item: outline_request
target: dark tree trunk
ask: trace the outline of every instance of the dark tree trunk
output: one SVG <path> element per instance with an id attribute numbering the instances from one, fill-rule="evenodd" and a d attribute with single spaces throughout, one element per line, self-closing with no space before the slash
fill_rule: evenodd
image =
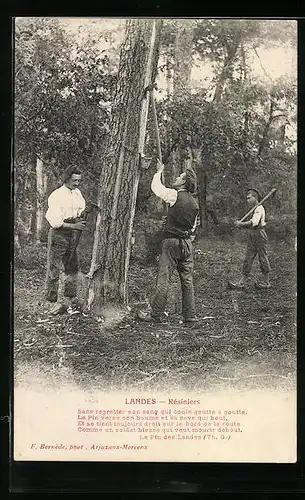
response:
<path id="1" fill-rule="evenodd" d="M 231 45 L 227 45 L 226 52 L 222 69 L 219 77 L 217 81 L 213 99 L 214 103 L 220 102 L 224 89 L 227 80 L 232 77 L 233 70 L 233 66 L 241 40 L 241 33 L 237 31 L 234 43 L 233 41 Z"/>
<path id="2" fill-rule="evenodd" d="M 268 144 L 268 138 L 270 127 L 274 117 L 273 115 L 274 113 L 274 102 L 272 98 L 271 98 L 269 111 L 269 115 L 268 120 L 264 128 L 263 134 L 259 145 L 257 156 L 261 157 Z"/>

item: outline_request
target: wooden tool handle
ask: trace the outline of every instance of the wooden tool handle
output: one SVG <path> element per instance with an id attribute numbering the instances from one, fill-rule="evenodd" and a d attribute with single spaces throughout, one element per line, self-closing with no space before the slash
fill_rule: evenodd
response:
<path id="1" fill-rule="evenodd" d="M 154 91 L 153 88 L 150 92 L 151 101 L 153 116 L 154 125 L 156 140 L 157 150 L 158 158 L 162 164 L 162 155 L 160 141 L 159 129 L 158 125 L 156 109 L 154 97 Z"/>

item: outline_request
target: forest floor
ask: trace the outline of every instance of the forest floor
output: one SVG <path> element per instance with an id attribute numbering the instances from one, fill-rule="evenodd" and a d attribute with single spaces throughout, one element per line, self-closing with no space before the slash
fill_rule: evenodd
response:
<path id="1" fill-rule="evenodd" d="M 169 298 L 167 323 L 161 325 L 141 323 L 135 319 L 135 310 L 143 305 L 153 290 L 157 270 L 156 266 L 145 266 L 132 262 L 130 269 L 130 314 L 121 321 L 102 322 L 91 316 L 81 313 L 50 317 L 42 300 L 45 275 L 42 269 L 15 269 L 14 290 L 14 374 L 16 383 L 29 384 L 42 373 L 53 387 L 65 380 L 84 388 L 104 390 L 182 390 L 265 388 L 294 388 L 296 383 L 296 254 L 292 246 L 284 242 L 270 242 L 269 252 L 272 269 L 272 288 L 266 291 L 257 291 L 253 285 L 245 291 L 230 291 L 227 287 L 227 280 L 238 276 L 238 270 L 241 266 L 244 252 L 244 244 L 235 241 L 212 238 L 195 242 L 195 268 L 194 281 L 197 312 L 200 319 L 198 324 L 186 327 L 181 322 L 178 278 L 172 285 Z M 253 279 L 260 274 L 255 262 Z"/>

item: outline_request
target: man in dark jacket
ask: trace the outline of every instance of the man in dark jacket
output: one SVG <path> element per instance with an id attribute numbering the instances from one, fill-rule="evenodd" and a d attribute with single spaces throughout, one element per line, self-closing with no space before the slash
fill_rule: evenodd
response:
<path id="1" fill-rule="evenodd" d="M 168 289 L 173 271 L 177 269 L 181 283 L 182 299 L 182 312 L 185 323 L 193 323 L 197 321 L 195 307 L 193 283 L 193 274 L 194 262 L 192 241 L 191 236 L 196 227 L 197 217 L 199 211 L 197 203 L 192 194 L 196 191 L 197 183 L 196 174 L 192 169 L 188 169 L 177 178 L 172 188 L 168 188 L 163 185 L 161 181 L 161 175 L 164 169 L 164 165 L 158 161 L 157 171 L 153 178 L 151 185 L 152 191 L 160 198 L 168 204 L 168 209 L 167 218 L 164 230 L 162 250 L 159 262 L 159 268 L 155 293 L 151 305 L 151 312 L 138 311 L 138 316 L 139 320 L 160 322 L 163 315 L 167 300 Z"/>

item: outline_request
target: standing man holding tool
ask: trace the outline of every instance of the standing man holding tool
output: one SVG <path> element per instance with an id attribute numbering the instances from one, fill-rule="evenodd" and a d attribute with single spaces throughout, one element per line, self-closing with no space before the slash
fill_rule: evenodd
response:
<path id="1" fill-rule="evenodd" d="M 191 238 L 192 234 L 196 227 L 196 222 L 199 209 L 197 203 L 192 195 L 196 189 L 196 174 L 192 169 L 188 169 L 177 178 L 172 188 L 168 188 L 163 185 L 161 178 L 165 166 L 158 160 L 157 171 L 152 180 L 151 187 L 152 191 L 168 205 L 167 218 L 165 226 L 155 294 L 151 303 L 151 311 L 138 311 L 138 319 L 145 321 L 161 322 L 167 301 L 168 289 L 173 270 L 177 269 L 181 283 L 182 299 L 182 312 L 185 323 L 195 323 L 197 319 L 195 309 L 193 282 L 193 271 L 194 265 L 193 248 Z"/>
<path id="2" fill-rule="evenodd" d="M 51 314 L 59 314 L 63 312 L 67 309 L 64 298 L 59 296 L 59 278 L 63 267 L 65 275 L 63 295 L 72 299 L 77 297 L 77 279 L 78 265 L 76 249 L 74 243 L 76 235 L 86 227 L 86 221 L 80 218 L 85 209 L 86 203 L 79 188 L 81 177 L 81 173 L 76 166 L 69 166 L 62 175 L 63 185 L 51 193 L 48 199 L 48 209 L 46 213 L 46 218 L 51 226 L 49 231 L 48 240 L 46 299 L 51 302 L 55 303 L 51 310 Z"/>
<path id="3" fill-rule="evenodd" d="M 197 321 L 194 298 L 193 279 L 194 257 L 191 236 L 196 227 L 197 217 L 199 210 L 197 203 L 192 195 L 196 191 L 197 185 L 196 174 L 192 169 L 188 169 L 177 178 L 172 188 L 165 188 L 163 178 L 164 167 L 162 159 L 159 130 L 153 89 L 157 87 L 153 84 L 148 86 L 145 90 L 150 92 L 150 97 L 158 157 L 157 164 L 157 171 L 152 180 L 151 188 L 155 195 L 162 199 L 166 203 L 167 217 L 163 236 L 162 250 L 159 262 L 159 267 L 155 294 L 151 304 L 151 311 L 138 311 L 137 315 L 139 320 L 146 321 L 161 322 L 167 300 L 168 289 L 173 270 L 177 269 L 181 283 L 182 299 L 182 312 L 185 323 L 193 323 Z"/>
<path id="4" fill-rule="evenodd" d="M 230 289 L 243 289 L 248 284 L 253 263 L 257 254 L 258 257 L 262 274 L 262 280 L 256 283 L 256 287 L 260 289 L 267 289 L 271 287 L 269 280 L 269 276 L 271 269 L 267 253 L 268 236 L 265 230 L 266 223 L 265 218 L 265 210 L 262 203 L 275 193 L 276 189 L 272 189 L 259 203 L 259 192 L 253 188 L 247 190 L 247 203 L 250 208 L 249 212 L 239 221 L 234 222 L 237 228 L 246 228 L 248 231 L 248 239 L 245 257 L 242 270 L 242 278 L 237 282 L 229 282 L 228 284 Z M 253 216 L 249 221 L 244 221 L 251 215 Z"/>

